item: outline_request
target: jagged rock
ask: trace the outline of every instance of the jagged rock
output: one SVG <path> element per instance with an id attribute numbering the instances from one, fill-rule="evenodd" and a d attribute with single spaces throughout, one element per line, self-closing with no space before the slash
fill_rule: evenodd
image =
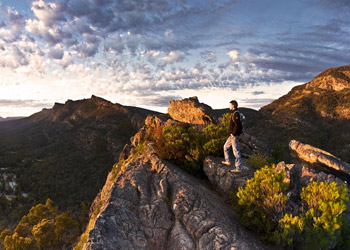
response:
<path id="1" fill-rule="evenodd" d="M 312 168 L 319 172 L 327 172 L 335 175 L 346 180 L 350 180 L 350 165 L 347 163 L 341 161 L 340 159 L 325 151 L 314 147 L 307 144 L 304 144 L 294 140 L 292 140 L 289 145 L 291 152 L 291 154 L 297 162 L 301 162 L 305 167 L 305 164 L 308 168 Z"/>
<path id="2" fill-rule="evenodd" d="M 276 173 L 277 172 L 281 172 L 281 171 L 285 173 L 285 177 L 283 181 L 284 182 L 289 184 L 289 188 L 287 192 L 288 199 L 286 205 L 286 212 L 294 215 L 298 215 L 299 207 L 297 203 L 298 202 L 300 190 L 299 185 L 299 179 L 300 174 L 298 170 L 298 166 L 294 164 L 287 164 L 284 162 L 279 162 L 275 168 Z"/>
<path id="3" fill-rule="evenodd" d="M 131 144 L 134 147 L 136 147 L 139 143 L 143 141 L 146 135 L 146 127 L 145 129 L 144 127 L 140 129 L 134 136 L 130 138 Z"/>
<path id="4" fill-rule="evenodd" d="M 210 115 L 212 108 L 205 104 L 199 102 L 197 97 L 191 97 L 181 100 L 175 100 L 169 101 L 169 105 L 168 112 L 171 117 L 175 120 L 195 125 L 207 125 L 214 121 Z"/>
<path id="5" fill-rule="evenodd" d="M 95 207 L 101 207 L 93 228 L 90 232 L 86 243 L 83 249 L 194 249 L 268 249 L 260 241 L 238 224 L 235 213 L 218 197 L 196 179 L 175 166 L 157 157 L 151 148 L 147 148 L 146 152 L 135 160 L 128 163 L 114 178 L 113 174 L 109 174 L 107 182 L 101 193 L 99 205 L 95 204 Z"/>
<path id="6" fill-rule="evenodd" d="M 167 120 L 166 119 L 164 116 L 159 116 L 153 115 L 151 116 L 147 116 L 146 120 L 145 121 L 145 126 L 155 128 L 162 126 Z"/>
<path id="7" fill-rule="evenodd" d="M 126 144 L 123 149 L 119 156 L 119 161 L 126 160 L 129 156 L 133 147 L 132 145 Z"/>
<path id="8" fill-rule="evenodd" d="M 237 191 L 239 187 L 244 187 L 248 179 L 252 178 L 254 175 L 254 169 L 247 163 L 245 159 L 242 159 L 242 164 L 243 170 L 239 173 L 234 173 L 230 171 L 235 167 L 230 167 L 222 164 L 223 158 L 217 158 L 210 156 L 205 159 L 203 165 L 203 169 L 206 175 L 211 183 L 215 189 L 221 193 L 226 197 L 229 197 L 231 191 Z"/>
<path id="9" fill-rule="evenodd" d="M 321 172 L 317 172 L 317 171 L 311 168 L 305 166 L 301 166 L 302 170 L 301 171 L 300 182 L 301 186 L 307 186 L 310 182 L 317 181 L 322 182 L 326 181 L 329 182 L 333 182 L 333 181 L 340 185 L 344 185 L 347 183 L 346 182 L 339 178 L 334 176 L 333 174 L 328 174 L 322 171 Z"/>

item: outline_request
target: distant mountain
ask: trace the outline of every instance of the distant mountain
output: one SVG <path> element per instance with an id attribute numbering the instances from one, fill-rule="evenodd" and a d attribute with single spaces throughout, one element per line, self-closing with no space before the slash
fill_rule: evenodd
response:
<path id="1" fill-rule="evenodd" d="M 0 122 L 7 121 L 15 120 L 23 118 L 24 117 L 10 117 L 4 118 L 0 116 Z"/>
<path id="2" fill-rule="evenodd" d="M 276 150 L 286 155 L 287 150 L 285 145 L 283 150 L 278 145 L 283 145 L 291 139 L 294 139 L 317 146 L 339 156 L 346 161 L 350 161 L 350 77 L 350 65 L 329 69 L 319 74 L 311 81 L 302 85 L 294 87 L 289 93 L 261 109 L 253 126 L 255 131 L 264 136 L 274 141 Z"/>
<path id="3" fill-rule="evenodd" d="M 262 108 L 262 110 L 273 114 L 285 113 L 287 112 L 300 115 L 305 114 L 339 120 L 346 119 L 350 119 L 350 65 L 336 68 L 332 68 L 325 71 L 316 76 L 311 82 L 295 87 L 286 95 L 266 106 Z"/>
<path id="4" fill-rule="evenodd" d="M 81 202 L 90 203 L 103 186 L 108 172 L 116 161 L 125 144 L 130 142 L 130 137 L 143 126 L 146 116 L 159 113 L 148 110 L 114 104 L 97 96 L 93 96 L 89 99 L 74 101 L 70 100 L 63 104 L 56 103 L 51 109 L 45 109 L 27 118 L 0 123 L 0 168 L 16 176 L 17 187 L 14 193 L 16 197 L 11 206 L 16 208 L 13 217 L 20 216 L 20 209 L 24 212 L 34 204 L 50 198 L 62 208 L 81 209 Z M 29 194 L 27 198 L 22 197 L 22 193 Z M 0 216 L 0 222 L 5 219 Z"/>

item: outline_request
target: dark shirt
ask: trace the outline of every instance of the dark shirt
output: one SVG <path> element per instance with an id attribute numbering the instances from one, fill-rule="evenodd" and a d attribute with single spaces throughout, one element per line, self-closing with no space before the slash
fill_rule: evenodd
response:
<path id="1" fill-rule="evenodd" d="M 242 127 L 240 119 L 240 115 L 238 111 L 236 110 L 234 110 L 231 116 L 228 132 L 228 136 L 230 136 L 232 134 L 233 136 L 237 136 L 241 134 L 242 132 Z"/>

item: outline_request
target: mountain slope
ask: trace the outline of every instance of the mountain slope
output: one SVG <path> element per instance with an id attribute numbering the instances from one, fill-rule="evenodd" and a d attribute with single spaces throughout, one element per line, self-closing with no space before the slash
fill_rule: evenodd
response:
<path id="1" fill-rule="evenodd" d="M 305 84 L 295 87 L 286 95 L 259 110 L 260 115 L 253 126 L 255 131 L 261 135 L 271 139 L 275 144 L 276 150 L 280 151 L 281 155 L 286 156 L 287 148 L 280 148 L 280 145 L 284 144 L 292 139 L 294 139 L 320 147 L 334 154 L 339 156 L 346 161 L 350 161 L 349 147 L 350 143 L 350 65 L 341 67 L 329 69 L 319 74 L 311 81 Z"/>
<path id="2" fill-rule="evenodd" d="M 11 202 L 12 206 L 16 208 L 7 218 L 0 218 L 6 221 L 23 215 L 32 205 L 40 202 L 44 203 L 47 198 L 51 198 L 55 203 L 64 209 L 68 208 L 80 210 L 81 202 L 90 203 L 103 185 L 108 172 L 126 143 L 128 143 L 130 138 L 143 124 L 147 114 L 152 114 L 156 112 L 135 108 L 131 109 L 118 104 L 114 104 L 101 98 L 93 96 L 91 98 L 77 101 L 68 101 L 64 104 L 56 103 L 52 109 L 45 109 L 29 117 L 23 119 L 0 123 L 0 168 L 5 168 L 7 173 L 15 175 L 17 184 L 16 190 L 11 194 L 16 197 Z"/>

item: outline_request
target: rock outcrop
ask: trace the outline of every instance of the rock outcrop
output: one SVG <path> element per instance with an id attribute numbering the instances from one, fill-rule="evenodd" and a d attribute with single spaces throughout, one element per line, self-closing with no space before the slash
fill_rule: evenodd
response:
<path id="1" fill-rule="evenodd" d="M 234 173 L 230 171 L 234 169 L 233 165 L 232 167 L 223 165 L 221 162 L 224 158 L 217 158 L 210 156 L 205 159 L 203 165 L 203 169 L 208 179 L 216 190 L 225 196 L 225 198 L 229 198 L 230 191 L 237 191 L 239 187 L 243 187 L 249 179 L 254 176 L 254 170 L 247 162 L 244 158 L 242 163 L 243 170 L 239 173 Z"/>
<path id="2" fill-rule="evenodd" d="M 350 89 L 350 65 L 346 65 L 348 66 L 344 66 L 336 68 L 331 68 L 321 73 L 314 78 L 308 85 L 308 87 L 317 87 L 321 89 L 330 90 L 340 91 L 344 89 Z"/>
<path id="3" fill-rule="evenodd" d="M 222 200 L 196 179 L 175 166 L 157 157 L 151 147 L 147 147 L 146 152 L 124 166 L 114 178 L 111 172 L 106 184 L 94 205 L 96 209 L 100 207 L 94 226 L 90 232 L 86 243 L 83 249 L 204 249 L 260 249 L 268 249 L 260 241 L 238 224 L 236 215 L 231 208 L 224 204 Z"/>
<path id="4" fill-rule="evenodd" d="M 323 173 L 321 178 L 315 178 L 318 180 L 322 180 L 335 179 L 334 175 L 335 176 L 344 180 L 349 181 L 350 179 L 350 165 L 340 160 L 340 159 L 325 151 L 309 145 L 298 142 L 299 141 L 292 140 L 289 145 L 290 146 L 291 154 L 294 158 L 294 161 L 302 167 L 302 177 L 307 176 L 310 172 L 310 176 L 314 176 L 316 171 L 317 172 Z M 333 176 L 328 177 L 329 173 Z M 314 177 L 311 179 L 315 179 Z"/>
<path id="5" fill-rule="evenodd" d="M 318 148 L 292 140 L 290 143 L 290 149 L 294 164 L 286 164 L 282 162 L 277 165 L 276 170 L 283 171 L 286 173 L 286 180 L 292 184 L 290 188 L 294 192 L 300 192 L 302 188 L 306 186 L 311 182 L 316 181 L 325 182 L 335 182 L 341 185 L 348 186 L 348 182 L 350 177 L 348 173 L 349 165 L 327 152 Z"/>
<path id="6" fill-rule="evenodd" d="M 191 97 L 181 100 L 175 100 L 169 101 L 169 105 L 168 112 L 172 119 L 182 122 L 191 124 L 196 125 L 207 125 L 213 121 L 213 119 L 210 115 L 212 108 L 206 104 L 200 103 L 197 97 Z"/>

